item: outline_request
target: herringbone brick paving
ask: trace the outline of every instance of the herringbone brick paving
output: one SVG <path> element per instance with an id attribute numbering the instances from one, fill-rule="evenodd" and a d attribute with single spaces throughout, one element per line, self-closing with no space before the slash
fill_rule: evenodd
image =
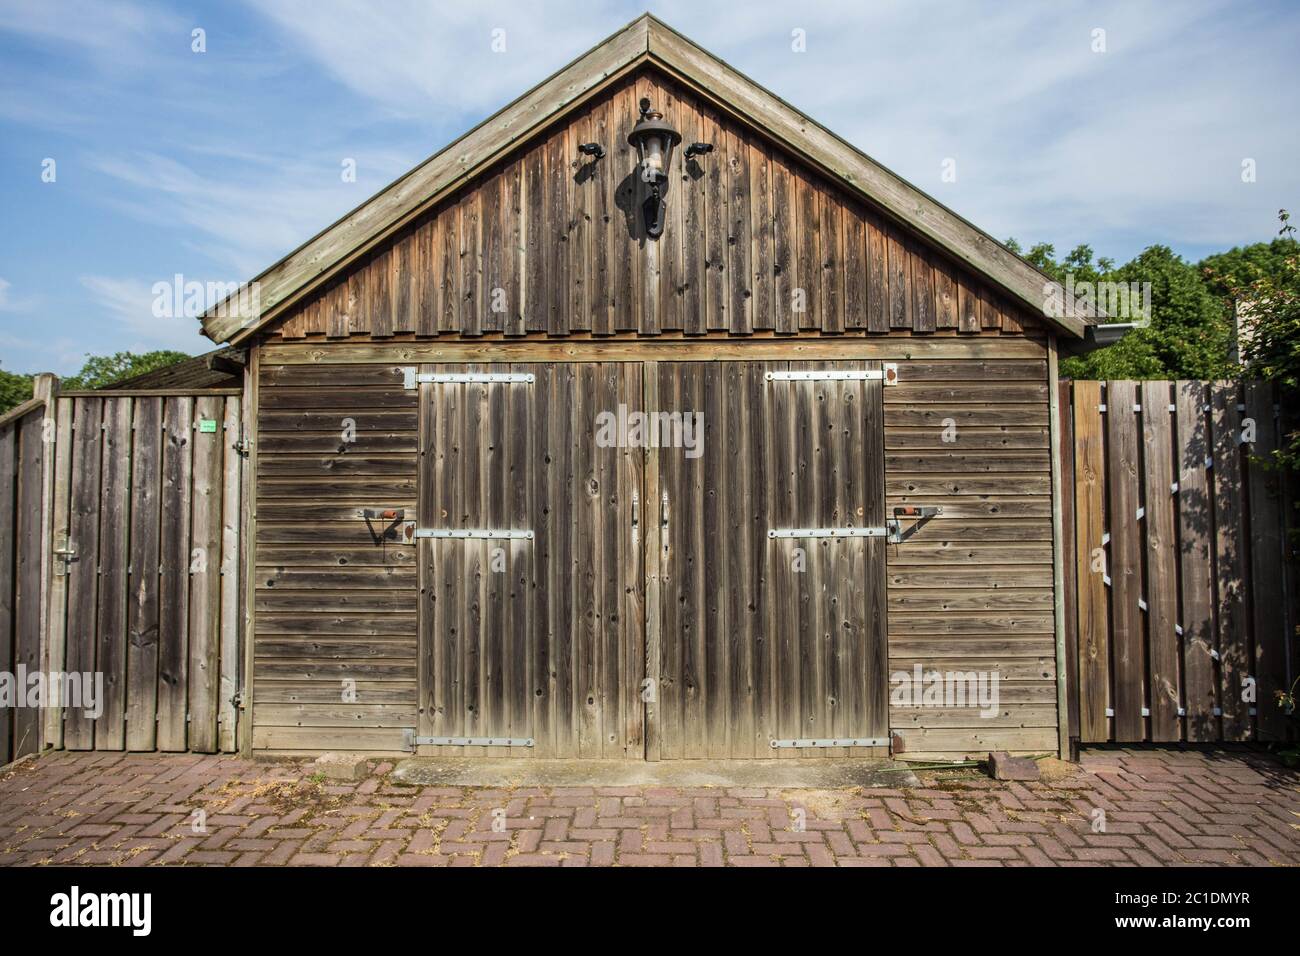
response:
<path id="1" fill-rule="evenodd" d="M 1300 778 L 1261 753 L 1242 751 L 1105 750 L 1086 752 L 1079 768 L 1049 780 L 1022 784 L 991 781 L 975 772 L 921 774 L 921 787 L 860 790 L 797 790 L 568 787 L 503 789 L 401 786 L 388 782 L 391 764 L 379 763 L 358 783 L 325 783 L 305 764 L 255 762 L 219 756 L 56 753 L 0 771 L 0 865 L 141 865 L 698 866 L 1023 866 L 1295 865 L 1300 862 Z"/>

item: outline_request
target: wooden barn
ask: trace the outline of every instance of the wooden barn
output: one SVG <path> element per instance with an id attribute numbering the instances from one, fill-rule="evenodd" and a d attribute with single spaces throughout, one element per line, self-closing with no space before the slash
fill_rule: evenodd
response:
<path id="1" fill-rule="evenodd" d="M 1066 745 L 1060 457 L 1053 455 L 1058 353 L 1089 346 L 1093 325 L 1073 308 L 1045 309 L 1045 277 L 996 241 L 656 19 L 646 15 L 621 30 L 301 246 L 203 318 L 203 328 L 237 377 L 179 412 L 185 422 L 224 418 L 225 447 L 162 481 L 186 483 L 226 459 L 225 483 L 193 488 L 216 508 L 188 530 L 222 551 L 222 578 L 188 614 L 212 635 L 177 664 L 220 692 L 203 731 L 245 749 L 640 759 L 746 758 L 1063 752 Z M 935 672 L 968 682 L 996 680 L 996 700 L 921 695 L 921 677 Z"/>

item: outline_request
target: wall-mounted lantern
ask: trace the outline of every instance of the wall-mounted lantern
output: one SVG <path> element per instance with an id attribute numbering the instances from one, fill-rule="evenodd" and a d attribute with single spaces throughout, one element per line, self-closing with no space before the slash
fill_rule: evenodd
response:
<path id="1" fill-rule="evenodd" d="M 674 148 L 681 142 L 681 135 L 664 121 L 661 113 L 652 109 L 650 100 L 644 97 L 640 102 L 640 119 L 629 134 L 628 141 L 637 151 L 640 176 L 644 192 L 642 207 L 647 233 L 650 238 L 657 238 L 662 235 L 664 224 L 664 208 Z"/>

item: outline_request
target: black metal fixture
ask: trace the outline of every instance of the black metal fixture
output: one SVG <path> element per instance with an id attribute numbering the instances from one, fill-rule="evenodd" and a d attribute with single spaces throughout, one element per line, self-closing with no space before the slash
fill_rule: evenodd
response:
<path id="1" fill-rule="evenodd" d="M 598 143 L 591 142 L 579 144 L 578 149 L 581 154 L 591 156 L 596 160 L 602 159 L 606 152 L 603 147 Z"/>
<path id="2" fill-rule="evenodd" d="M 640 178 L 644 192 L 642 206 L 647 234 L 651 239 L 662 235 L 664 223 L 664 200 L 667 193 L 673 150 L 681 141 L 681 135 L 664 121 L 661 113 L 652 109 L 650 100 L 644 97 L 640 102 L 640 119 L 628 135 L 628 142 L 637 150 Z"/>
<path id="3" fill-rule="evenodd" d="M 712 143 L 696 142 L 689 145 L 685 152 L 685 158 L 689 160 L 693 157 L 699 155 L 704 155 L 712 152 L 714 148 Z"/>

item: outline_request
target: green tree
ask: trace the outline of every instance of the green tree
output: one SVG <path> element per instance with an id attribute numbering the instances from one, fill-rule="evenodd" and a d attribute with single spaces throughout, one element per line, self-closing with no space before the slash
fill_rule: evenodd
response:
<path id="1" fill-rule="evenodd" d="M 31 398 L 33 393 L 33 381 L 32 376 L 13 373 L 0 369 L 0 413 L 5 412 Z"/>
<path id="2" fill-rule="evenodd" d="M 1242 365 L 1240 371 L 1242 378 L 1277 381 L 1282 393 L 1282 408 L 1293 409 L 1300 385 L 1300 251 L 1293 238 L 1295 230 L 1289 223 L 1290 217 L 1286 210 L 1280 210 L 1280 240 L 1287 244 L 1279 248 L 1291 250 L 1271 267 L 1259 269 L 1251 281 L 1239 285 L 1233 276 L 1225 280 L 1228 295 L 1242 303 L 1241 318 Z M 1300 428 L 1294 427 L 1294 415 L 1289 415 L 1290 426 L 1275 457 L 1275 463 L 1290 469 L 1300 468 Z"/>
<path id="3" fill-rule="evenodd" d="M 100 388 L 125 379 L 174 364 L 189 357 L 185 352 L 160 350 L 139 354 L 121 351 L 110 356 L 86 356 L 86 362 L 78 373 L 63 380 L 60 388 L 69 389 L 91 389 Z"/>
<path id="4" fill-rule="evenodd" d="M 1130 331 L 1120 342 L 1084 356 L 1064 358 L 1060 367 L 1062 376 L 1085 379 L 1213 378 L 1227 372 L 1232 333 L 1227 302 L 1208 287 L 1202 271 L 1162 245 L 1153 245 L 1119 268 L 1108 258 L 1095 259 L 1092 247 L 1082 243 L 1059 261 L 1051 244 L 1037 244 L 1026 252 L 1012 239 L 1007 245 L 1058 283 L 1065 285 L 1071 277 L 1075 284 L 1108 282 L 1150 289 L 1150 324 Z M 1141 316 L 1115 316 L 1116 321 L 1135 321 Z"/>
<path id="5" fill-rule="evenodd" d="M 1212 293 L 1229 302 L 1242 290 L 1263 278 L 1283 279 L 1289 263 L 1300 253 L 1300 243 L 1288 234 L 1284 234 L 1267 243 L 1261 242 L 1208 256 L 1200 262 L 1199 266 Z"/>

